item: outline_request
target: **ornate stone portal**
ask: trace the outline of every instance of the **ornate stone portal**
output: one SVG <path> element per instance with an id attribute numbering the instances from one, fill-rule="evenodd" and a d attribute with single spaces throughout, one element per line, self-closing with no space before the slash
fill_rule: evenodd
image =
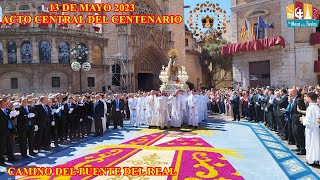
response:
<path id="1" fill-rule="evenodd" d="M 170 59 L 167 67 L 163 66 L 160 74 L 159 77 L 162 82 L 160 89 L 161 92 L 172 93 L 178 90 L 186 91 L 190 89 L 186 83 L 189 78 L 189 77 L 184 66 L 179 66 L 177 62 L 178 58 L 178 51 L 174 49 L 173 49 L 169 51 L 169 55 Z"/>

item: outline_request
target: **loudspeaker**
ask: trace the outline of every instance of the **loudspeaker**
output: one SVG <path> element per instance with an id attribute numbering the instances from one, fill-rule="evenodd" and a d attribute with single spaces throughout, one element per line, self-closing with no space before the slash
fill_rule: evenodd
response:
<path id="1" fill-rule="evenodd" d="M 102 88 L 102 92 L 106 92 L 106 87 L 104 85 Z"/>

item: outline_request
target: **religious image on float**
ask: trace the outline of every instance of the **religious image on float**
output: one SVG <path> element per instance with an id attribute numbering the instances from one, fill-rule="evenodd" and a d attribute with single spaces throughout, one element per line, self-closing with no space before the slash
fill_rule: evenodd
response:
<path id="1" fill-rule="evenodd" d="M 189 77 L 184 66 L 180 66 L 178 63 L 178 51 L 175 49 L 171 49 L 168 54 L 169 56 L 169 62 L 166 68 L 163 64 L 159 77 L 162 82 L 160 89 L 161 92 L 170 93 L 172 93 L 178 90 L 187 91 L 190 89 L 186 83 L 189 78 Z"/>

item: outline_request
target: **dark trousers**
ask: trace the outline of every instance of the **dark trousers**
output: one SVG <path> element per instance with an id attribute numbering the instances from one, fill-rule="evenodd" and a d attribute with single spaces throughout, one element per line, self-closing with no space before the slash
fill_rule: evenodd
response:
<path id="1" fill-rule="evenodd" d="M 283 120 L 282 122 L 282 117 L 278 116 L 275 116 L 275 120 L 277 125 L 277 129 L 279 132 L 282 132 L 284 125 Z M 279 134 L 282 135 L 281 133 Z"/>
<path id="2" fill-rule="evenodd" d="M 305 127 L 300 123 L 293 123 L 292 126 L 292 130 L 294 139 L 296 143 L 297 148 L 301 151 L 305 151 Z"/>
<path id="3" fill-rule="evenodd" d="M 117 112 L 114 112 L 113 116 L 114 126 L 115 130 L 118 126 L 123 127 L 123 119 L 122 115 L 120 111 L 116 111 Z"/>
<path id="4" fill-rule="evenodd" d="M 85 118 L 86 131 L 87 135 L 91 134 L 92 123 L 92 119 L 87 117 L 88 118 Z"/>
<path id="5" fill-rule="evenodd" d="M 55 145 L 58 144 L 58 140 L 57 131 L 56 125 L 54 126 L 50 126 L 50 134 L 51 138 L 50 141 L 50 143 L 52 139 Z"/>
<path id="6" fill-rule="evenodd" d="M 9 133 L 8 137 L 7 135 L 6 148 L 6 153 L 8 157 L 9 162 L 11 158 L 12 160 L 14 157 L 13 152 L 13 148 L 15 144 L 14 135 L 14 130 L 10 130 Z"/>
<path id="7" fill-rule="evenodd" d="M 5 149 L 7 142 L 7 135 L 5 135 L 1 133 L 0 136 L 0 145 L 1 143 L 0 148 L 0 163 L 4 163 L 5 162 L 4 153 L 5 155 L 5 151 L 6 147 Z"/>
<path id="8" fill-rule="evenodd" d="M 73 126 L 73 133 L 74 137 L 79 137 L 80 135 L 80 119 L 81 118 L 77 117 L 75 119 L 74 117 Z"/>
<path id="9" fill-rule="evenodd" d="M 34 131 L 32 127 L 30 126 L 28 126 L 28 127 L 24 129 L 18 130 L 18 139 L 20 151 L 22 156 L 26 156 L 27 154 L 27 145 L 28 143 L 29 150 L 29 154 L 32 153 L 33 153 L 34 143 Z"/>
<path id="10" fill-rule="evenodd" d="M 256 119 L 255 116 L 256 118 L 255 113 L 255 107 L 251 105 L 249 107 L 249 113 L 250 121 L 252 121 Z"/>
<path id="11" fill-rule="evenodd" d="M 263 117 L 262 118 L 263 114 L 263 113 L 260 106 L 255 106 L 255 121 L 257 122 L 262 121 Z"/>
<path id="12" fill-rule="evenodd" d="M 106 114 L 106 129 L 108 130 L 109 129 L 111 116 Z"/>
<path id="13" fill-rule="evenodd" d="M 223 100 L 220 102 L 221 108 L 222 111 L 220 112 L 224 114 L 226 113 L 224 101 Z"/>
<path id="14" fill-rule="evenodd" d="M 57 117 L 55 121 L 56 125 L 55 124 L 57 131 L 57 135 L 60 140 L 60 142 L 62 142 L 65 135 L 64 136 L 65 128 L 65 122 L 63 118 L 61 117 Z"/>
<path id="15" fill-rule="evenodd" d="M 289 121 L 288 124 L 288 141 L 294 144 L 296 143 L 293 135 L 293 125 L 292 121 Z"/>
<path id="16" fill-rule="evenodd" d="M 94 117 L 95 127 L 95 131 L 97 132 L 95 132 L 97 136 L 102 136 L 103 135 L 103 131 L 102 120 L 101 118 L 103 117 L 97 116 Z"/>
<path id="17" fill-rule="evenodd" d="M 64 123 L 65 121 L 64 128 L 64 137 L 66 141 L 68 138 L 70 126 L 70 118 L 68 117 L 66 117 Z"/>
<path id="18" fill-rule="evenodd" d="M 37 132 L 36 131 L 35 139 L 34 139 L 36 143 L 36 146 L 39 151 L 42 149 L 44 149 L 49 148 L 50 144 L 50 127 L 44 126 L 40 126 Z"/>
<path id="19" fill-rule="evenodd" d="M 79 119 L 78 117 L 73 117 L 72 119 L 71 117 L 70 124 L 70 135 L 69 133 L 70 138 L 75 138 L 77 134 L 77 126 Z"/>
<path id="20" fill-rule="evenodd" d="M 86 133 L 86 129 L 87 131 L 86 126 L 86 121 L 87 117 L 83 117 L 81 118 L 82 120 L 80 123 L 79 133 L 80 131 L 82 138 Z"/>
<path id="21" fill-rule="evenodd" d="M 235 106 L 233 107 L 232 107 L 234 119 L 234 120 L 238 119 L 236 120 L 240 121 L 240 115 L 239 106 Z"/>

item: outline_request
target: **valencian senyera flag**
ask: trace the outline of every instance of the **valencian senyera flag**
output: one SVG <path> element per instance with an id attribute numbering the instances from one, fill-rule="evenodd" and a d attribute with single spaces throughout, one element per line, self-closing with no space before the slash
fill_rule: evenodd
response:
<path id="1" fill-rule="evenodd" d="M 242 28 L 241 29 L 241 38 L 242 40 L 246 40 L 247 38 L 247 32 L 248 28 L 247 21 L 245 18 L 244 23 L 244 24 Z"/>

